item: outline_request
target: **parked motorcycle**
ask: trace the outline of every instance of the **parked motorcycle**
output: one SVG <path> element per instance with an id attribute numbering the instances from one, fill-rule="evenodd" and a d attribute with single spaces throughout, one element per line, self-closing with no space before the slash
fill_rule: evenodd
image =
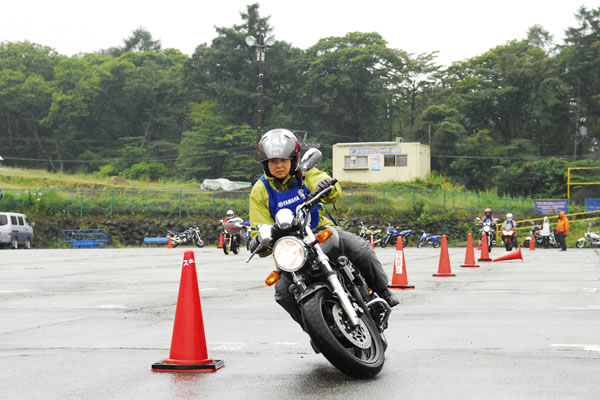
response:
<path id="1" fill-rule="evenodd" d="M 386 230 L 386 234 L 379 243 L 382 248 L 385 248 L 388 244 L 392 244 L 396 243 L 398 237 L 402 237 L 403 247 L 406 247 L 408 243 L 408 239 L 412 232 L 409 228 L 408 230 L 399 231 L 388 222 L 388 226 Z"/>
<path id="2" fill-rule="evenodd" d="M 258 246 L 247 261 L 258 253 L 271 247 L 276 269 L 267 278 L 266 283 L 272 285 L 284 275 L 291 283 L 289 290 L 294 295 L 302 315 L 303 328 L 309 335 L 314 346 L 339 370 L 351 377 L 361 379 L 374 377 L 381 371 L 385 360 L 386 340 L 383 332 L 387 327 L 391 309 L 386 301 L 370 290 L 360 272 L 343 253 L 336 259 L 329 259 L 328 252 L 341 249 L 339 235 L 335 229 L 325 228 L 316 234 L 310 229 L 309 218 L 311 209 L 318 205 L 320 199 L 330 193 L 337 180 L 333 179 L 332 185 L 319 192 L 311 192 L 305 198 L 302 190 L 298 194 L 304 198 L 304 203 L 297 208 L 296 214 L 285 208 L 278 211 L 273 225 L 262 225 L 258 227 Z"/>
<path id="3" fill-rule="evenodd" d="M 475 218 L 475 220 L 478 224 L 482 225 L 479 232 L 479 244 L 481 245 L 484 232 L 486 234 L 488 251 L 491 252 L 494 245 L 496 245 L 496 223 L 499 221 L 496 217 L 493 222 L 491 221 L 486 221 L 482 223 L 479 218 Z"/>
<path id="4" fill-rule="evenodd" d="M 511 228 L 512 229 L 503 229 L 501 233 L 501 238 L 504 244 L 506 251 L 510 251 L 514 248 L 518 248 L 518 243 L 516 238 L 516 234 L 515 230 Z"/>
<path id="5" fill-rule="evenodd" d="M 373 225 L 366 227 L 362 221 L 360 221 L 360 227 L 358 232 L 358 236 L 363 239 L 367 241 L 371 242 L 371 238 L 375 245 L 382 240 L 381 233 L 381 229 L 375 229 L 375 226 Z"/>
<path id="6" fill-rule="evenodd" d="M 221 221 L 223 224 L 224 229 L 223 236 L 223 251 L 226 255 L 230 253 L 230 251 L 235 254 L 239 254 L 239 249 L 242 242 L 242 238 L 241 234 L 244 227 L 244 222 L 242 218 L 236 217 L 230 219 L 225 222 Z"/>
<path id="7" fill-rule="evenodd" d="M 543 246 L 545 249 L 549 246 L 556 248 L 560 247 L 560 243 L 556 240 L 555 229 L 547 235 L 542 235 L 542 227 L 539 225 L 533 225 L 530 231 L 529 237 L 525 238 L 523 242 L 523 246 L 527 248 L 530 246 L 531 236 L 533 236 L 535 241 L 535 246 Z"/>
<path id="8" fill-rule="evenodd" d="M 426 245 L 430 245 L 434 248 L 439 248 L 441 244 L 441 235 L 433 235 L 429 234 L 424 231 L 423 232 L 417 244 L 417 248 L 419 248 Z"/>
<path id="9" fill-rule="evenodd" d="M 593 224 L 589 223 L 587 232 L 585 233 L 583 238 L 578 239 L 576 245 L 577 248 L 583 248 L 588 242 L 590 245 L 590 247 L 600 247 L 600 236 L 599 232 L 591 232 L 590 230 L 592 225 Z"/>
<path id="10" fill-rule="evenodd" d="M 202 248 L 205 244 L 200 236 L 200 232 L 198 226 L 193 226 L 183 232 L 167 231 L 169 236 L 171 237 L 171 242 L 173 247 L 177 247 L 179 245 L 191 244 L 194 243 L 197 247 Z"/>

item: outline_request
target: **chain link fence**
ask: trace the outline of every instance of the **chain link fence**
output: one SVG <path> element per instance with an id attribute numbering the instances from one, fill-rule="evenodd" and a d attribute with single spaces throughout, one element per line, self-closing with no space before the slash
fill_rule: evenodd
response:
<path id="1" fill-rule="evenodd" d="M 95 215 L 105 215 L 109 217 L 116 215 L 161 215 L 184 218 L 192 216 L 223 216 L 228 209 L 232 209 L 239 215 L 248 215 L 248 205 L 249 191 L 210 191 L 166 190 L 162 191 L 150 190 L 100 190 L 84 189 L 78 190 L 56 189 L 6 189 L 4 198 L 0 204 L 0 211 L 32 212 L 31 211 L 53 215 L 61 213 L 74 216 Z M 465 192 L 437 190 L 350 190 L 344 191 L 336 206 L 351 215 L 374 214 L 384 212 L 388 215 L 400 215 L 416 205 L 423 205 L 433 211 L 442 209 L 449 210 L 467 210 L 479 214 L 485 207 L 491 207 L 496 215 L 509 212 L 521 215 L 530 215 L 534 213 L 535 207 L 534 199 L 501 197 Z"/>

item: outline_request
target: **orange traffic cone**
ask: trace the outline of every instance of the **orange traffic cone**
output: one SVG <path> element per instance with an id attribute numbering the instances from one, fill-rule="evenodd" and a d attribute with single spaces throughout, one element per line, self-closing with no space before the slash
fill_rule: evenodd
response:
<path id="1" fill-rule="evenodd" d="M 396 250 L 394 262 L 394 269 L 391 283 L 387 288 L 394 289 L 413 289 L 416 287 L 412 285 L 408 285 L 406 269 L 406 265 L 404 255 L 402 238 L 398 236 L 396 246 Z M 400 273 L 396 272 L 400 269 Z"/>
<path id="2" fill-rule="evenodd" d="M 370 240 L 370 244 L 372 248 L 375 248 L 374 239 L 373 240 L 373 235 L 371 235 Z"/>
<path id="3" fill-rule="evenodd" d="M 519 247 L 518 249 L 507 253 L 502 256 L 498 257 L 493 260 L 494 262 L 501 261 L 511 260 L 515 259 L 519 259 L 523 261 L 522 253 L 521 252 L 521 248 Z"/>
<path id="4" fill-rule="evenodd" d="M 219 237 L 218 249 L 219 248 L 223 248 L 223 233 L 221 233 Z"/>
<path id="5" fill-rule="evenodd" d="M 464 264 L 460 266 L 463 267 L 479 267 L 479 265 L 475 264 L 474 249 L 473 244 L 472 235 L 470 232 L 468 235 L 466 251 L 465 260 Z"/>
<path id="6" fill-rule="evenodd" d="M 167 247 L 169 248 L 173 248 L 171 235 L 169 233 L 168 236 L 168 245 Z"/>
<path id="7" fill-rule="evenodd" d="M 489 255 L 487 243 L 487 236 L 484 232 L 481 242 L 482 242 L 480 257 L 477 261 L 490 262 L 493 260 L 489 257 Z"/>
<path id="8" fill-rule="evenodd" d="M 189 250 L 185 252 L 175 318 L 170 354 L 168 359 L 152 364 L 152 371 L 157 372 L 214 372 L 224 366 L 223 360 L 208 359 L 206 344 L 201 306 L 193 251 Z"/>
<path id="9" fill-rule="evenodd" d="M 535 247 L 535 240 L 533 235 L 531 235 L 530 243 L 529 246 L 529 250 L 536 250 Z"/>
<path id="10" fill-rule="evenodd" d="M 447 241 L 446 235 L 442 235 L 441 248 L 440 258 L 438 270 L 438 274 L 433 274 L 433 277 L 453 277 L 456 275 L 451 273 L 451 269 L 450 264 L 448 252 Z"/>

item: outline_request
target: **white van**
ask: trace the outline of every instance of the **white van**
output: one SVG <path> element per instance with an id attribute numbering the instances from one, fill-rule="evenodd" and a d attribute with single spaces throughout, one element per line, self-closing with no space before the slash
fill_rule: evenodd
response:
<path id="1" fill-rule="evenodd" d="M 12 248 L 17 249 L 20 245 L 28 249 L 32 247 L 34 238 L 33 227 L 25 215 L 20 213 L 0 212 L 0 247 L 4 247 L 8 245 Z"/>

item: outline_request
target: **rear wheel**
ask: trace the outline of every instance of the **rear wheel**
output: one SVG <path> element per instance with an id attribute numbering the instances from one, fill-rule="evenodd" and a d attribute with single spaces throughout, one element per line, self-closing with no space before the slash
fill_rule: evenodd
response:
<path id="1" fill-rule="evenodd" d="M 385 360 L 385 347 L 377 328 L 366 313 L 359 320 L 359 325 L 352 329 L 342 308 L 339 303 L 329 291 L 323 289 L 316 293 L 302 305 L 302 312 L 306 330 L 317 347 L 322 353 L 334 366 L 347 375 L 359 379 L 371 378 L 378 374 L 382 368 Z"/>
<path id="2" fill-rule="evenodd" d="M 387 243 L 389 239 L 389 237 L 384 237 L 380 242 L 380 246 L 381 248 L 385 248 L 387 245 Z"/>
<path id="3" fill-rule="evenodd" d="M 239 245 L 238 241 L 236 237 L 232 237 L 231 244 L 231 249 L 234 254 L 238 254 L 239 252 Z"/>

